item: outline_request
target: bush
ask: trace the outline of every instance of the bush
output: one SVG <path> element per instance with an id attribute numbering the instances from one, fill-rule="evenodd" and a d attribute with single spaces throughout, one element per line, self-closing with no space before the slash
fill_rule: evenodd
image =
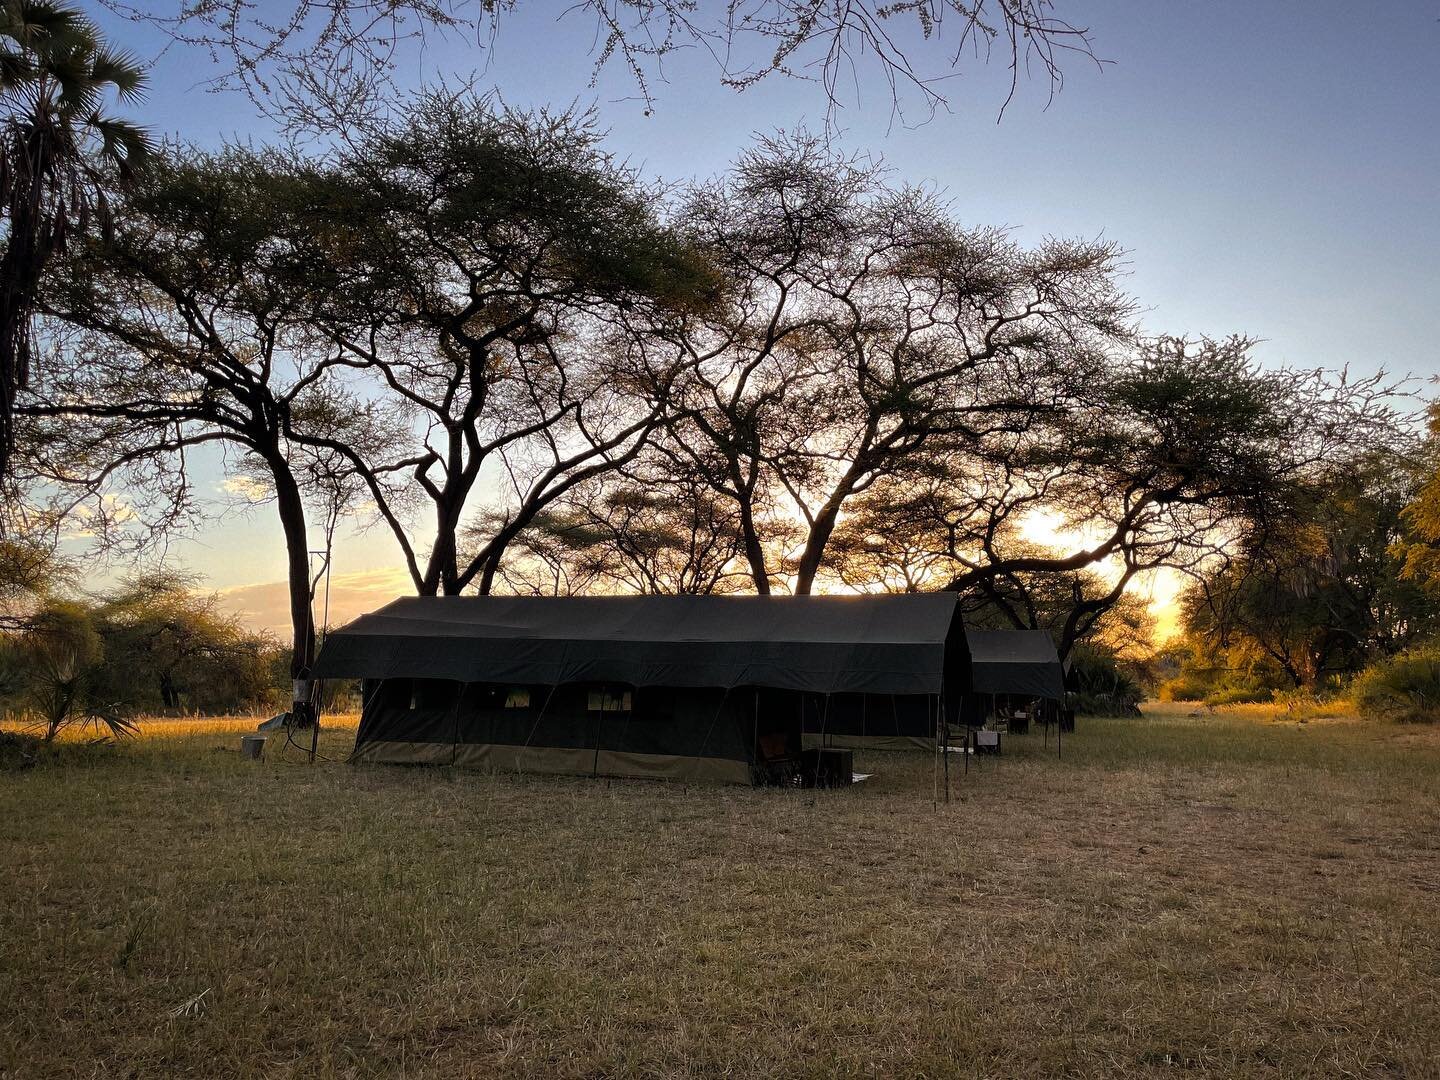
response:
<path id="1" fill-rule="evenodd" d="M 1318 690 L 1298 689 L 1274 692 L 1273 702 L 1285 710 L 1287 718 L 1302 721 L 1343 715 L 1349 702 L 1336 699 L 1333 685 L 1322 685 Z"/>
<path id="2" fill-rule="evenodd" d="M 1360 673 L 1351 683 L 1350 696 L 1357 711 L 1408 722 L 1433 722 L 1440 718 L 1440 642 L 1434 642 L 1406 651 L 1373 664 Z"/>
<path id="3" fill-rule="evenodd" d="M 1207 679 L 1195 673 L 1183 673 L 1162 684 L 1158 692 L 1159 699 L 1166 702 L 1181 701 L 1197 701 L 1205 699 L 1213 690 L 1213 680 Z"/>
<path id="4" fill-rule="evenodd" d="M 1070 657 L 1071 703 L 1077 713 L 1088 715 L 1117 716 L 1140 716 L 1138 705 L 1145 695 L 1139 682 L 1122 668 L 1112 652 L 1094 645 L 1083 644 L 1076 647 Z"/>
<path id="5" fill-rule="evenodd" d="M 1202 697 L 1204 704 L 1211 707 L 1239 704 L 1268 703 L 1274 699 L 1274 691 L 1270 688 L 1252 684 L 1232 684 L 1219 687 Z"/>

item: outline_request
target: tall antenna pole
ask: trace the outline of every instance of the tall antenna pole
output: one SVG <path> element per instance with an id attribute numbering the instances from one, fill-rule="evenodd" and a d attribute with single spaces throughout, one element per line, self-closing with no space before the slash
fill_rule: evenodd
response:
<path id="1" fill-rule="evenodd" d="M 309 674 L 307 669 L 307 702 L 312 734 L 308 757 L 309 763 L 314 764 L 318 754 L 319 716 L 318 684 L 308 678 Z M 318 635 L 312 633 L 311 649 L 314 650 L 314 640 L 328 632 L 328 620 L 333 547 L 330 534 L 327 532 L 325 549 L 309 552 L 310 556 L 318 554 L 324 556 L 325 591 L 324 612 Z M 313 613 L 313 596 L 314 584 L 311 586 L 311 609 Z M 310 661 L 313 666 L 314 658 L 313 653 Z"/>

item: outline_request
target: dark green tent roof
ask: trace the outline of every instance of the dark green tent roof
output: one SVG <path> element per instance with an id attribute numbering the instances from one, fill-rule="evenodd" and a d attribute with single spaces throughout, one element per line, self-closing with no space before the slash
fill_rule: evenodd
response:
<path id="1" fill-rule="evenodd" d="M 939 694 L 945 687 L 947 642 L 954 642 L 953 661 L 962 631 L 954 593 L 916 595 L 820 596 L 414 597 L 399 599 L 329 635 L 314 669 L 317 678 L 434 678 L 470 682 L 562 683 L 599 682 L 686 687 L 762 686 L 831 693 Z"/>
<path id="2" fill-rule="evenodd" d="M 1042 630 L 967 630 L 965 636 L 971 661 L 971 689 L 975 692 L 1009 694 L 1062 700 L 1064 696 L 1063 670 L 1051 634 Z"/>

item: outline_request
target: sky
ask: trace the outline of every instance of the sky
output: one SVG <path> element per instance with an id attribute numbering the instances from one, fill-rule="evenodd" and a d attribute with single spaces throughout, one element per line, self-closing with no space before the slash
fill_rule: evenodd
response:
<path id="1" fill-rule="evenodd" d="M 1129 251 L 1127 287 L 1141 304 L 1147 331 L 1217 336 L 1240 332 L 1262 339 L 1256 355 L 1266 364 L 1406 373 L 1428 381 L 1440 370 L 1440 1 L 1417 0 L 1158 3 L 1153 0 L 1056 0 L 1056 12 L 1089 29 L 1103 69 L 1078 57 L 1066 63 L 1064 88 L 1050 101 L 1045 80 L 1026 82 L 1000 117 L 1009 79 L 1002 64 L 962 63 L 962 74 L 943 85 L 949 108 L 931 117 L 913 95 L 902 119 L 864 65 L 830 124 L 842 147 L 882 157 L 902 180 L 930 183 L 949 198 L 962 222 L 1011 226 L 1022 242 L 1058 235 L 1110 238 Z M 399 78 L 408 85 L 473 76 L 514 106 L 594 106 L 614 152 L 648 175 L 677 180 L 717 173 L 758 133 L 826 126 L 825 101 L 815 83 L 775 76 L 741 93 L 721 86 L 713 60 L 697 49 L 671 55 L 652 87 L 655 107 L 648 111 L 626 71 L 613 62 L 592 79 L 594 26 L 568 3 L 527 0 L 500 25 L 495 41 L 435 40 L 403 52 Z M 96 12 L 110 38 L 154 63 L 148 98 L 130 112 L 159 134 L 206 146 L 273 138 L 271 127 L 243 95 L 210 87 L 223 70 L 195 47 L 168 45 L 154 30 Z M 199 573 L 255 626 L 284 627 L 283 550 L 270 510 L 260 505 L 173 545 L 168 555 Z M 331 622 L 353 616 L 410 589 L 387 533 L 345 537 L 335 555 Z M 217 457 L 204 464 L 204 482 L 217 500 L 226 498 L 226 466 Z M 922 43 L 912 52 L 918 66 L 939 70 L 944 49 Z M 278 15 L 292 5 L 259 0 L 260 10 Z"/>

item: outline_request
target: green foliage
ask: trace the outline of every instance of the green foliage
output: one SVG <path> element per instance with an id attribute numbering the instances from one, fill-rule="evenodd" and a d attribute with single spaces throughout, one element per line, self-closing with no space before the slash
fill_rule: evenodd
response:
<path id="1" fill-rule="evenodd" d="M 104 700 L 98 686 L 104 647 L 90 610 L 83 604 L 53 600 L 32 617 L 25 633 L 7 650 L 14 658 L 5 664 L 24 709 L 37 718 L 47 744 L 68 727 L 104 728 L 116 738 L 134 734 L 135 726 Z"/>
<path id="2" fill-rule="evenodd" d="M 118 736 L 129 731 L 127 716 L 171 711 L 227 712 L 275 705 L 275 689 L 288 672 L 283 651 L 268 639 L 245 631 L 217 610 L 215 599 L 192 591 L 186 578 L 172 574 L 149 574 L 130 579 L 96 602 L 50 599 L 27 619 L 25 629 L 0 640 L 0 709 L 33 717 L 44 727 L 48 740 L 70 725 L 101 725 Z"/>
<path id="3" fill-rule="evenodd" d="M 1212 680 L 1199 673 L 1192 672 L 1178 675 L 1164 682 L 1158 689 L 1157 698 L 1165 702 L 1200 701 L 1207 697 L 1215 688 Z"/>
<path id="4" fill-rule="evenodd" d="M 1275 693 L 1274 689 L 1260 685 L 1254 682 L 1242 682 L 1238 684 L 1220 685 L 1203 696 L 1204 704 L 1211 707 L 1238 704 L 1266 703 L 1273 700 Z"/>
<path id="5" fill-rule="evenodd" d="M 1351 682 L 1350 695 L 1353 705 L 1363 715 L 1371 714 L 1398 720 L 1416 722 L 1433 722 L 1440 718 L 1440 642 L 1432 641 L 1379 661 L 1364 670 Z"/>
<path id="6" fill-rule="evenodd" d="M 1428 632 L 1440 612 L 1436 598 L 1420 587 L 1397 544 L 1403 520 L 1412 515 L 1406 503 L 1415 487 L 1414 475 L 1394 453 L 1375 451 L 1352 460 L 1346 469 L 1293 488 L 1291 512 L 1196 582 L 1183 599 L 1183 623 L 1219 668 L 1254 673 L 1261 668 L 1278 669 L 1280 680 L 1227 681 L 1210 689 L 1226 701 L 1269 700 L 1266 689 L 1301 688 L 1312 692 L 1362 669 L 1374 656 L 1394 654 Z"/>
<path id="7" fill-rule="evenodd" d="M 1392 549 L 1393 553 L 1401 562 L 1401 575 L 1405 580 L 1416 583 L 1432 594 L 1440 594 L 1440 403 L 1431 403 L 1428 420 L 1429 438 L 1427 446 L 1428 472 L 1414 498 L 1403 510 L 1401 516 L 1405 533 L 1397 539 Z"/>
<path id="8" fill-rule="evenodd" d="M 1271 701 L 1277 691 L 1293 687 L 1293 682 L 1274 660 L 1264 655 L 1242 649 L 1218 647 L 1207 637 L 1191 633 L 1178 649 L 1178 672 L 1159 687 L 1157 696 L 1162 701 L 1200 701 L 1209 706 L 1265 702 Z"/>
<path id="9" fill-rule="evenodd" d="M 271 661 L 277 647 L 267 639 L 244 631 L 234 618 L 219 612 L 215 598 L 194 592 L 192 580 L 180 574 L 156 573 L 130 578 L 100 604 L 95 613 L 107 660 L 98 676 L 100 691 L 116 701 L 147 712 L 182 709 L 215 712 L 268 704 L 274 677 Z"/>
<path id="10" fill-rule="evenodd" d="M 1071 700 L 1077 712 L 1089 715 L 1118 716 L 1140 716 L 1139 703 L 1145 697 L 1142 685 L 1122 663 L 1114 650 L 1103 646 L 1082 643 L 1073 650 L 1070 657 Z"/>

